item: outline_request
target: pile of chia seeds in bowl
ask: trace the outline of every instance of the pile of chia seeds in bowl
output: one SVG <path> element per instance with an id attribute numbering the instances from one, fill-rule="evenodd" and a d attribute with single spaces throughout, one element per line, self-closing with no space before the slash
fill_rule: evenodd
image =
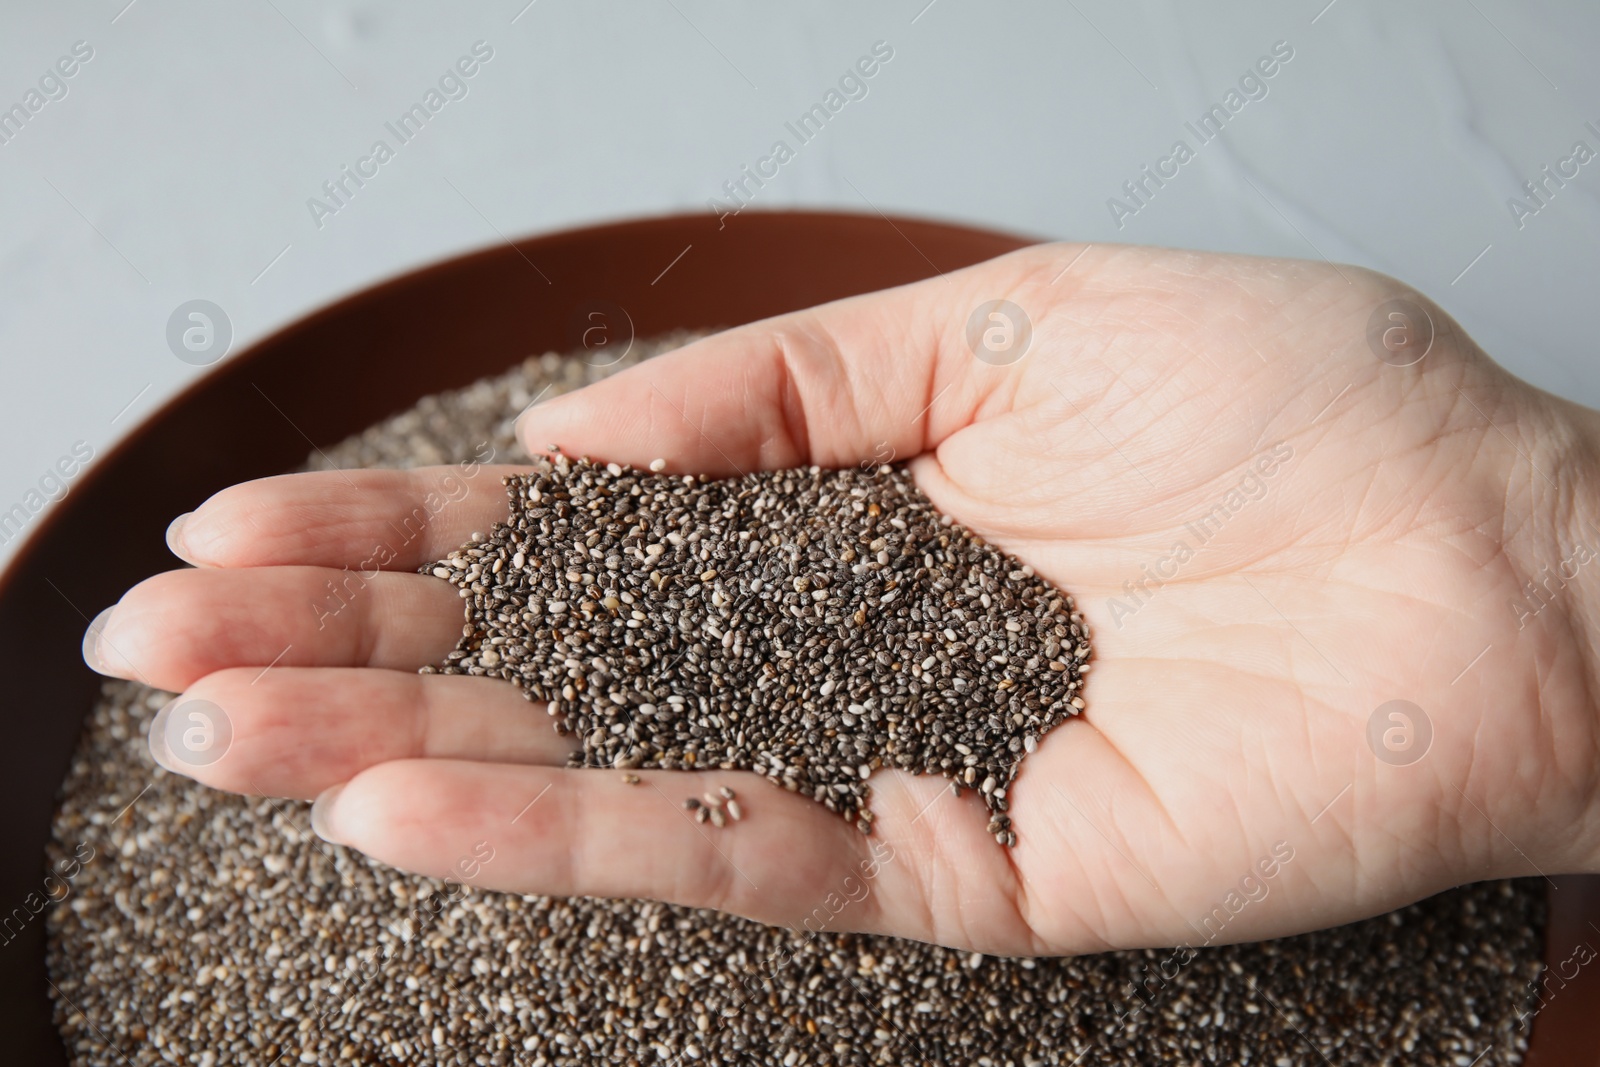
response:
<path id="1" fill-rule="evenodd" d="M 109 682 L 87 722 L 64 787 L 49 861 L 73 873 L 44 915 L 56 1019 L 73 1064 L 1517 1064 L 1526 1046 L 1530 983 L 1539 978 L 1545 903 L 1539 880 L 1474 884 L 1385 916 L 1296 938 L 1236 946 L 1114 952 L 1074 959 L 1006 959 L 835 931 L 841 912 L 821 904 L 805 929 L 781 929 L 701 910 L 643 901 L 518 896 L 403 873 L 310 833 L 306 803 L 219 793 L 151 764 L 144 735 L 165 694 L 134 683 Z M 679 336 L 646 345 L 611 367 L 550 354 L 465 389 L 429 399 L 314 458 L 311 467 L 406 467 L 481 459 L 492 443 L 497 461 L 534 463 L 513 441 L 512 419 L 539 395 L 555 396 L 678 345 Z M 836 736 L 866 739 L 881 764 L 953 775 L 991 799 L 956 745 L 1009 754 L 1073 711 L 1081 642 L 1052 632 L 1078 623 L 1066 600 L 1013 621 L 1059 663 L 1052 684 L 1027 661 L 993 665 L 982 684 L 998 685 L 1010 669 L 1025 720 L 985 736 L 982 747 L 952 739 L 950 767 L 929 728 L 892 747 L 866 725 L 888 721 L 895 687 L 869 705 L 866 690 L 884 682 L 847 666 L 827 695 L 795 682 L 795 715 L 837 716 Z M 680 603 L 670 619 L 661 601 L 605 604 L 605 554 L 564 601 L 566 618 L 594 613 L 682 634 L 681 614 L 703 610 L 713 623 L 758 575 L 738 567 L 703 581 L 700 604 L 687 604 L 688 557 L 664 586 Z M 563 702 L 551 723 L 600 723 L 563 664 L 547 679 L 533 655 L 484 664 L 484 627 L 447 669 L 497 671 Z M 584 763 L 700 766 L 733 748 L 680 741 L 659 745 L 643 730 L 625 746 L 585 734 Z M 870 811 L 841 754 L 827 769 L 787 777 L 843 814 Z M 903 644 L 889 653 L 973 639 L 954 626 L 884 612 L 874 621 Z M 959 663 L 915 659 L 919 708 L 948 710 Z M 844 601 L 830 625 L 827 599 L 810 635 L 846 624 L 844 608 L 875 596 L 865 571 L 821 586 Z M 897 468 L 852 475 L 838 483 L 922 505 Z M 889 551 L 890 564 L 911 568 L 913 553 L 856 539 L 850 567 Z M 559 458 L 524 485 L 581 471 L 642 480 L 641 472 L 570 465 L 558 475 Z M 815 546 L 781 534 L 759 570 Z M 1036 587 L 1031 575 L 991 574 L 1014 597 Z M 820 494 L 837 471 L 787 475 Z M 794 654 L 806 648 L 800 625 L 777 637 Z M 635 718 L 656 690 L 624 697 Z M 740 799 L 708 797 L 708 805 L 737 813 Z"/>

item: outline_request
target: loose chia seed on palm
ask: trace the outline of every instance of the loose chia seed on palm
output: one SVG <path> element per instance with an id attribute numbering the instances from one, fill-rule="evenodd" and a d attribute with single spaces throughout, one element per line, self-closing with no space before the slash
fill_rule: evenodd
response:
<path id="1" fill-rule="evenodd" d="M 807 794 L 870 833 L 868 776 L 879 767 L 942 775 L 977 791 L 990 811 L 989 833 L 1006 846 L 1016 843 L 1006 794 L 1024 758 L 1050 729 L 1079 710 L 1090 650 L 1087 628 L 1072 599 L 1023 565 L 937 512 L 903 466 L 834 470 L 812 467 L 714 479 L 574 461 L 558 453 L 527 474 L 508 477 L 513 517 L 480 540 L 421 570 L 456 584 L 469 606 L 463 639 L 438 672 L 504 677 L 547 706 L 558 731 L 581 739 L 573 764 L 590 767 L 754 770 L 791 791 Z"/>

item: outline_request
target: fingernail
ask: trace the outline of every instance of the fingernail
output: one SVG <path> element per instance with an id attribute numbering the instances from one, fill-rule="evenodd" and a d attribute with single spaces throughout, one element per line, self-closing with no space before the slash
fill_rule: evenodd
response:
<path id="1" fill-rule="evenodd" d="M 172 710 L 179 700 L 175 699 L 166 704 L 159 710 L 151 721 L 147 736 L 148 747 L 153 760 L 160 766 L 169 771 L 180 773 L 173 765 L 165 740 L 166 728 Z"/>
<path id="2" fill-rule="evenodd" d="M 331 817 L 332 810 L 338 796 L 345 787 L 343 783 L 326 789 L 315 798 L 309 816 L 312 830 L 324 841 L 335 844 L 342 843 L 334 832 Z"/>
<path id="3" fill-rule="evenodd" d="M 112 676 L 105 666 L 100 654 L 101 636 L 116 606 L 114 605 L 105 609 L 94 618 L 85 632 L 82 643 L 82 653 L 84 661 L 92 670 L 103 675 Z"/>
<path id="4" fill-rule="evenodd" d="M 194 561 L 186 552 L 183 541 L 183 527 L 186 522 L 194 513 L 186 512 L 175 518 L 168 526 L 165 537 L 167 545 L 172 553 L 185 562 L 194 565 Z"/>

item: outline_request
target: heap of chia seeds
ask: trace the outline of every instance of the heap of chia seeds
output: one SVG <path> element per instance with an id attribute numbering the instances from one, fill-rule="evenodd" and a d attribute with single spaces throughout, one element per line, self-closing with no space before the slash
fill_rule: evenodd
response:
<path id="1" fill-rule="evenodd" d="M 813 467 L 714 479 L 574 461 L 558 453 L 527 474 L 510 477 L 511 520 L 424 570 L 458 585 L 469 608 L 463 638 L 440 672 L 502 677 L 547 704 L 559 731 L 582 742 L 573 764 L 592 767 L 750 770 L 818 801 L 870 833 L 869 776 L 881 767 L 944 776 L 979 793 L 991 815 L 988 831 L 1003 845 L 1016 843 L 1006 794 L 1024 758 L 1050 729 L 1078 711 L 1090 651 L 1086 626 L 1071 597 L 935 510 L 903 465 L 829 470 Z"/>

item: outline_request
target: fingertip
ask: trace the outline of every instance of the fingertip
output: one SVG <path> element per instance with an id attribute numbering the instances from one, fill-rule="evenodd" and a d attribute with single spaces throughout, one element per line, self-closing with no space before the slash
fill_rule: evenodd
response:
<path id="1" fill-rule="evenodd" d="M 138 625 L 128 628 L 130 617 L 136 624 L 140 621 L 137 612 L 124 609 L 125 598 L 101 612 L 91 623 L 85 634 L 83 649 L 84 661 L 98 673 L 106 677 L 150 683 L 145 674 L 135 663 L 145 664 L 147 657 L 144 650 L 143 633 Z"/>
<path id="2" fill-rule="evenodd" d="M 166 741 L 167 726 L 173 709 L 181 698 L 176 698 L 162 706 L 150 722 L 147 733 L 147 744 L 153 762 L 172 773 L 183 773 L 176 767 Z"/>
<path id="3" fill-rule="evenodd" d="M 82 655 L 85 662 L 96 673 L 107 676 L 114 676 L 106 667 L 102 654 L 102 636 L 107 623 L 115 609 L 115 605 L 102 610 L 91 622 L 84 633 L 82 641 Z"/>
<path id="4" fill-rule="evenodd" d="M 256 557 L 262 545 L 282 536 L 281 529 L 301 534 L 308 528 L 291 488 L 308 475 L 290 474 L 248 480 L 225 487 L 213 494 L 192 511 L 179 515 L 168 527 L 166 539 L 169 550 L 182 561 L 196 568 L 223 569 L 260 564 Z"/>
<path id="5" fill-rule="evenodd" d="M 339 795 L 344 791 L 346 783 L 340 783 L 324 790 L 314 799 L 309 815 L 311 827 L 318 837 L 331 844 L 343 844 L 334 811 Z"/>
<path id="6" fill-rule="evenodd" d="M 174 556 L 186 563 L 197 566 L 199 565 L 187 547 L 184 538 L 185 527 L 195 512 L 185 512 L 176 517 L 169 525 L 166 531 L 165 538 L 167 546 Z"/>
<path id="7" fill-rule="evenodd" d="M 404 859 L 417 849 L 419 842 L 436 832 L 439 815 L 432 803 L 421 799 L 430 795 L 428 787 L 429 765 L 437 761 L 414 758 L 392 759 L 364 768 L 346 781 L 324 789 L 312 803 L 312 828 L 326 841 L 352 847 L 377 858 L 404 866 Z"/>
<path id="8" fill-rule="evenodd" d="M 179 515 L 168 527 L 166 539 L 169 550 L 183 562 L 197 568 L 221 568 L 239 565 L 237 535 L 241 516 L 248 516 L 253 508 L 264 510 L 277 505 L 276 501 L 262 493 L 262 489 L 274 483 L 276 479 L 258 479 L 231 485 L 213 494 L 193 510 Z"/>

